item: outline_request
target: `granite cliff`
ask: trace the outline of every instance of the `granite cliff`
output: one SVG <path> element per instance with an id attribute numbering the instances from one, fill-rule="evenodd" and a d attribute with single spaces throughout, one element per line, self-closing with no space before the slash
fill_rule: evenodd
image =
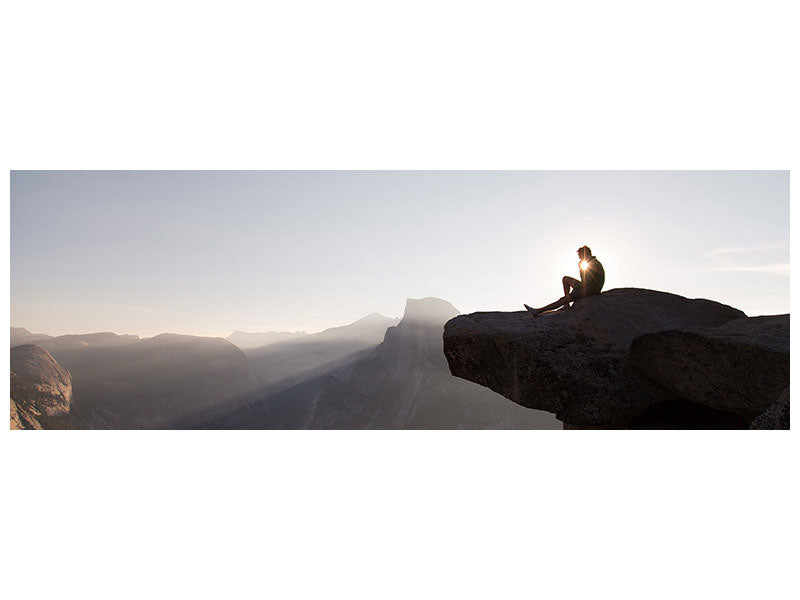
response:
<path id="1" fill-rule="evenodd" d="M 788 427 L 789 403 L 789 315 L 748 318 L 742 311 L 710 300 L 685 298 L 677 295 L 645 289 L 622 288 L 576 302 L 572 309 L 534 317 L 525 311 L 511 313 L 489 312 L 458 316 L 444 326 L 444 350 L 452 374 L 487 387 L 524 406 L 553 413 L 569 428 L 707 428 Z"/>
<path id="2" fill-rule="evenodd" d="M 54 359 L 52 355 L 39 346 L 28 344 L 12 348 L 10 354 L 10 366 L 11 370 L 10 389 L 11 402 L 10 411 L 10 429 L 42 429 L 50 418 L 66 416 L 70 412 L 72 400 L 72 379 L 70 373 Z"/>

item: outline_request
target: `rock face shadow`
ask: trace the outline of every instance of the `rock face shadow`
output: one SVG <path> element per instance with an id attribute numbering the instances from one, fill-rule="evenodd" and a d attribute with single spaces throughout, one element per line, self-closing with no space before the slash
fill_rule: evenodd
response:
<path id="1" fill-rule="evenodd" d="M 659 430 L 688 429 L 714 430 L 719 429 L 748 429 L 748 423 L 744 418 L 734 413 L 714 409 L 704 405 L 684 400 L 668 400 L 659 402 L 644 411 L 632 419 L 628 425 L 628 429 L 655 429 Z"/>

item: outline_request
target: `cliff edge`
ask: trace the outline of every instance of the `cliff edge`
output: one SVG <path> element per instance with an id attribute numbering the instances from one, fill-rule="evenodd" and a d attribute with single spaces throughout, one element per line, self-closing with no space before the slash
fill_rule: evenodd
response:
<path id="1" fill-rule="evenodd" d="M 748 318 L 742 311 L 711 300 L 691 299 L 655 290 L 620 288 L 576 302 L 572 309 L 534 317 L 525 311 L 511 313 L 489 312 L 458 316 L 445 323 L 443 348 L 452 374 L 487 387 L 524 406 L 553 413 L 569 428 L 738 428 L 788 422 L 789 357 L 789 315 Z M 779 409 L 786 419 L 764 418 Z"/>

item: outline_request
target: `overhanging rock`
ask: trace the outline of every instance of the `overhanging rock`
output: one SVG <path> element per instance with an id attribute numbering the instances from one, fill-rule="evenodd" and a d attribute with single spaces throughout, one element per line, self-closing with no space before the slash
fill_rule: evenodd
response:
<path id="1" fill-rule="evenodd" d="M 525 311 L 511 313 L 489 312 L 458 316 L 446 323 L 444 333 L 444 351 L 453 375 L 481 384 L 524 406 L 552 412 L 568 426 L 618 428 L 629 427 L 633 419 L 654 405 L 683 400 L 676 391 L 652 380 L 632 364 L 629 353 L 633 340 L 645 334 L 687 328 L 715 328 L 735 319 L 747 318 L 742 311 L 720 303 L 703 299 L 688 299 L 677 295 L 645 289 L 620 288 L 576 302 L 572 309 L 534 317 Z"/>

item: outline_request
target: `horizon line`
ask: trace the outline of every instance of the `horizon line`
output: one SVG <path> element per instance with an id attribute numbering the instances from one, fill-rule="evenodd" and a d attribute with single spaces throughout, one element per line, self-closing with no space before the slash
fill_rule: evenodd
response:
<path id="1" fill-rule="evenodd" d="M 111 333 L 118 336 L 131 335 L 144 339 L 151 338 L 166 334 L 225 339 L 236 333 L 253 334 L 262 334 L 283 333 L 313 335 L 336 328 L 349 326 L 373 315 L 400 322 L 402 317 L 387 316 L 376 312 L 372 312 L 352 321 L 346 323 L 333 325 L 317 330 L 304 329 L 300 330 L 294 330 L 290 328 L 267 328 L 256 330 L 232 329 L 228 333 L 212 332 L 191 332 L 175 330 L 136 333 L 128 331 L 123 331 L 108 329 L 102 329 L 87 331 L 60 333 L 50 333 L 25 326 L 9 324 L 9 328 L 24 329 L 34 335 L 44 335 L 54 338 L 72 335 L 79 336 L 106 333 Z"/>

